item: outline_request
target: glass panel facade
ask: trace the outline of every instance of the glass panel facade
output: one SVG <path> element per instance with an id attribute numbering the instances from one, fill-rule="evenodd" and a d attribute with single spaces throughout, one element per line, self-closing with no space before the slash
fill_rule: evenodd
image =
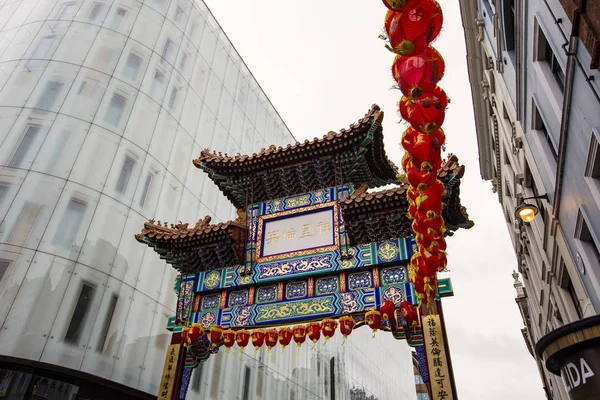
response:
<path id="1" fill-rule="evenodd" d="M 268 144 L 285 145 L 293 141 L 293 137 L 203 2 L 186 0 L 66 0 L 0 1 L 0 260 L 0 355 L 54 364 L 95 375 L 156 396 L 170 334 L 165 328 L 168 318 L 174 314 L 176 295 L 172 289 L 176 275 L 152 250 L 138 244 L 134 238 L 147 219 L 194 222 L 208 214 L 219 220 L 231 219 L 236 211 L 191 161 L 204 148 L 252 154 Z M 399 346 L 384 339 L 371 340 L 366 329 L 342 346 L 337 338 L 326 347 L 305 345 L 302 350 L 273 351 L 270 359 L 263 351 L 253 357 L 249 351 L 240 358 L 218 354 L 195 372 L 188 398 L 301 399 L 328 398 L 334 389 L 340 399 L 351 398 L 350 391 L 359 387 L 381 399 L 415 397 L 401 394 L 411 391 L 408 350 L 390 360 L 388 346 Z M 34 374 L 23 374 L 24 391 L 30 384 L 42 389 L 51 382 Z M 65 385 L 60 388 L 82 395 L 85 388 Z M 381 358 L 377 365 L 366 361 L 365 354 Z M 406 386 L 398 376 L 407 376 Z"/>

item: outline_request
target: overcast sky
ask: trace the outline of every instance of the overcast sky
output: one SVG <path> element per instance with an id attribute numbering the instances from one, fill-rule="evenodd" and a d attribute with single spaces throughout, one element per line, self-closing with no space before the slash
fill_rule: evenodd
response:
<path id="1" fill-rule="evenodd" d="M 374 102 L 387 114 L 384 121 L 385 144 L 389 158 L 399 165 L 401 160 L 400 139 L 405 126 L 398 123 L 397 103 L 401 96 L 399 91 L 390 89 L 393 83 L 390 72 L 393 55 L 384 48 L 384 42 L 378 38 L 386 10 L 380 0 L 314 0 L 292 1 L 258 0 L 205 0 L 234 45 L 298 141 L 322 136 L 329 131 L 347 127 L 365 114 Z M 465 59 L 466 54 L 458 1 L 441 1 L 445 18 L 442 33 L 434 45 L 446 59 L 446 74 L 440 85 L 452 100 L 443 126 L 447 139 L 446 151 L 456 154 L 467 169 L 461 187 L 461 198 L 475 224 L 471 230 L 458 232 L 448 240 L 449 273 L 441 274 L 453 280 L 455 296 L 443 301 L 459 399 L 464 400 L 545 399 L 534 360 L 527 350 L 520 329 L 524 326 L 516 303 L 511 272 L 517 265 L 498 197 L 491 190 L 491 182 L 481 181 L 471 95 Z"/>

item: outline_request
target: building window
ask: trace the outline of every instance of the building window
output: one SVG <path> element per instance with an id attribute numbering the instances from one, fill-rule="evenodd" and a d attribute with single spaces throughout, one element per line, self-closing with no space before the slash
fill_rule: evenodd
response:
<path id="1" fill-rule="evenodd" d="M 165 81 L 165 77 L 164 73 L 158 70 L 155 70 L 155 73 L 153 81 L 150 90 L 150 95 L 154 95 L 158 94 L 159 88 L 162 87 Z"/>
<path id="2" fill-rule="evenodd" d="M 188 56 L 188 54 L 184 52 L 183 51 L 179 65 L 180 70 L 184 70 L 187 62 Z"/>
<path id="3" fill-rule="evenodd" d="M 581 304 L 577 295 L 571 279 L 569 279 L 567 289 L 574 305 L 579 318 L 581 319 L 583 316 L 583 311 L 581 307 Z"/>
<path id="4" fill-rule="evenodd" d="M 124 20 L 128 10 L 124 8 L 117 8 L 117 9 L 109 25 L 109 28 L 117 31 Z"/>
<path id="5" fill-rule="evenodd" d="M 597 261 L 600 261 L 600 254 L 596 235 L 589 229 L 587 213 L 580 207 L 577 218 L 575 230 L 575 238 L 579 239 L 584 245 L 586 252 L 590 253 L 593 256 L 589 258 L 591 258 Z"/>
<path id="6" fill-rule="evenodd" d="M 184 10 L 179 6 L 178 5 L 175 12 L 174 21 L 177 23 L 181 22 L 182 18 L 184 14 Z"/>
<path id="7" fill-rule="evenodd" d="M 551 46 L 546 36 L 538 23 L 537 26 L 537 51 L 535 55 L 535 61 L 543 62 L 547 64 L 555 79 L 560 90 L 563 91 L 565 82 L 565 75 L 556 55 Z"/>
<path id="8" fill-rule="evenodd" d="M 503 11 L 504 33 L 505 44 L 507 52 L 514 52 L 515 48 L 516 29 L 515 18 L 515 0 L 503 0 Z"/>
<path id="9" fill-rule="evenodd" d="M 16 245 L 25 245 L 42 209 L 42 205 L 38 203 L 26 201 L 23 206 L 14 224 L 11 228 L 6 237 L 6 241 Z"/>
<path id="10" fill-rule="evenodd" d="M 174 86 L 173 85 L 169 100 L 168 104 L 168 108 L 171 110 L 172 110 L 176 100 L 179 90 Z"/>
<path id="11" fill-rule="evenodd" d="M 8 165 L 10 167 L 14 168 L 18 168 L 23 165 L 27 155 L 30 151 L 39 134 L 41 127 L 38 125 L 29 125 L 27 129 L 25 134 L 21 140 Z"/>
<path id="12" fill-rule="evenodd" d="M 88 20 L 94 22 L 97 20 L 101 13 L 105 5 L 101 3 L 94 3 L 88 17 Z"/>
<path id="13" fill-rule="evenodd" d="M 114 127 L 118 126 L 121 119 L 123 115 L 127 100 L 124 96 L 114 93 L 107 108 L 104 118 L 105 121 L 109 123 Z"/>
<path id="14" fill-rule="evenodd" d="M 46 35 L 41 37 L 29 60 L 26 64 L 26 68 L 30 68 L 35 67 L 41 65 L 41 60 L 46 59 L 50 59 L 49 54 L 56 40 L 56 35 Z"/>
<path id="15" fill-rule="evenodd" d="M 84 327 L 86 318 L 95 292 L 95 288 L 91 283 L 86 282 L 83 283 L 65 336 L 64 341 L 69 343 L 78 344 Z"/>
<path id="16" fill-rule="evenodd" d="M 163 63 L 165 60 L 170 62 L 175 52 L 175 46 L 174 42 L 170 39 L 167 39 L 163 48 L 162 54 L 161 55 L 163 59 Z"/>
<path id="17" fill-rule="evenodd" d="M 142 58 L 137 55 L 131 52 L 128 57 L 125 65 L 123 69 L 123 75 L 131 80 L 135 80 L 137 76 L 142 63 Z"/>
<path id="18" fill-rule="evenodd" d="M 541 141 L 545 143 L 545 147 L 551 154 L 555 162 L 557 161 L 557 154 L 556 147 L 549 133 L 545 123 L 542 116 L 534 102 L 533 106 L 532 121 L 532 129 L 536 130 L 540 136 Z"/>
<path id="19" fill-rule="evenodd" d="M 11 260 L 4 259 L 0 259 L 0 282 L 7 271 L 11 263 Z"/>
<path id="20" fill-rule="evenodd" d="M 585 171 L 584 175 L 591 178 L 600 179 L 600 145 L 599 134 L 595 129 L 592 132 L 587 158 Z"/>
<path id="21" fill-rule="evenodd" d="M 135 160 L 128 156 L 126 156 L 117 182 L 116 188 L 115 188 L 118 193 L 123 194 L 125 193 L 135 165 Z"/>
<path id="22" fill-rule="evenodd" d="M 242 400 L 249 400 L 250 398 L 249 394 L 250 384 L 250 375 L 251 371 L 249 367 L 247 365 L 244 369 L 243 391 Z"/>
<path id="23" fill-rule="evenodd" d="M 61 246 L 66 249 L 70 249 L 74 242 L 81 225 L 85 211 L 87 207 L 86 203 L 73 197 L 69 202 L 60 222 L 52 241 L 53 244 Z"/>
<path id="24" fill-rule="evenodd" d="M 61 5 L 56 14 L 56 19 L 64 19 L 68 20 L 73 19 L 76 14 L 78 10 L 78 6 L 77 2 L 66 2 L 62 4 Z"/>
<path id="25" fill-rule="evenodd" d="M 53 107 L 64 84 L 63 82 L 55 80 L 47 82 L 42 93 L 37 102 L 34 108 L 45 110 L 49 110 Z"/>
<path id="26" fill-rule="evenodd" d="M 140 203 L 139 201 L 140 206 L 144 206 L 154 177 L 154 174 L 153 174 L 149 172 L 147 175 L 142 192 L 141 196 L 140 197 Z"/>
<path id="27" fill-rule="evenodd" d="M 102 352 L 105 347 L 108 333 L 111 324 L 118 299 L 118 295 L 112 294 L 107 310 L 106 314 L 99 337 L 97 345 L 97 351 Z"/>

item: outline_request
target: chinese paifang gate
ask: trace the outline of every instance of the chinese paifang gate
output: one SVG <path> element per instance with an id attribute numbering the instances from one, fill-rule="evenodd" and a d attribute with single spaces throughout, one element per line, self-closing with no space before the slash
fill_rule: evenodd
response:
<path id="1" fill-rule="evenodd" d="M 414 248 L 406 194 L 408 184 L 399 178 L 397 167 L 387 158 L 383 144 L 382 111 L 374 104 L 365 117 L 338 133 L 330 132 L 322 138 L 277 148 L 272 145 L 256 154 L 231 156 L 204 150 L 192 163 L 206 173 L 238 211 L 238 219 L 213 225 L 209 216 L 193 224 L 183 223 L 172 224 L 152 220 L 146 223 L 136 239 L 152 248 L 180 274 L 175 285 L 178 301 L 175 315 L 170 318 L 167 329 L 173 332 L 158 397 L 162 399 L 184 398 L 192 368 L 222 347 L 245 346 L 251 341 L 254 346 L 285 346 L 293 340 L 299 347 L 306 338 L 331 337 L 337 328 L 345 336 L 364 325 L 385 331 L 415 347 L 441 342 L 443 351 L 444 339 L 439 330 L 430 329 L 443 315 L 415 309 L 419 301 L 408 278 L 407 265 Z M 449 236 L 460 228 L 468 229 L 473 225 L 460 201 L 459 188 L 464 169 L 451 154 L 437 173 L 445 188 L 443 216 Z M 438 281 L 438 298 L 453 295 L 451 280 L 447 278 Z M 366 190 L 391 184 L 393 188 L 370 192 Z M 448 358 L 444 362 L 452 373 Z"/>

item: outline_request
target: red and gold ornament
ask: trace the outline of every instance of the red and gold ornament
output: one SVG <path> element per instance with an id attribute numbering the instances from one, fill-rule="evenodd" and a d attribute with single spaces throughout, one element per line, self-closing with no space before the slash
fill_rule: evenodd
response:
<path id="1" fill-rule="evenodd" d="M 322 326 L 322 332 L 326 342 L 332 337 L 334 336 L 338 323 L 336 320 L 330 319 L 324 319 L 321 324 Z"/>
<path id="2" fill-rule="evenodd" d="M 236 332 L 236 342 L 238 345 L 241 351 L 243 352 L 245 347 L 248 345 L 250 338 L 250 332 L 247 330 L 243 329 Z"/>
<path id="3" fill-rule="evenodd" d="M 306 339 L 306 335 L 307 331 L 305 326 L 303 325 L 297 325 L 299 326 L 295 326 L 293 329 L 292 328 L 294 341 L 296 342 L 298 349 L 304 343 Z"/>
<path id="4" fill-rule="evenodd" d="M 213 346 L 216 346 L 221 342 L 223 334 L 223 328 L 220 326 L 215 326 L 210 328 L 209 334 L 209 338 L 210 340 L 213 344 Z"/>
<path id="5" fill-rule="evenodd" d="M 284 327 L 279 329 L 279 342 L 281 346 L 282 349 L 289 345 L 291 341 L 294 336 L 292 329 L 288 327 Z"/>
<path id="6" fill-rule="evenodd" d="M 320 339 L 321 329 L 321 324 L 318 322 L 311 322 L 306 325 L 306 327 L 307 335 L 312 342 L 315 343 Z"/>
<path id="7" fill-rule="evenodd" d="M 232 346 L 236 343 L 236 332 L 231 329 L 226 329 L 228 330 L 224 330 L 222 335 L 223 341 L 223 345 L 227 348 L 226 352 L 228 355 L 230 351 Z"/>
<path id="8" fill-rule="evenodd" d="M 404 6 L 402 6 L 400 11 L 389 10 L 386 15 L 384 25 L 391 50 L 396 53 L 404 55 L 417 54 L 421 54 L 427 47 L 439 34 L 443 20 L 442 11 L 438 3 L 433 0 L 408 0 Z"/>
<path id="9" fill-rule="evenodd" d="M 265 338 L 265 334 L 264 330 L 260 329 L 257 329 L 252 331 L 251 335 L 252 343 L 255 348 L 255 353 L 257 352 L 264 343 Z"/>
<path id="10" fill-rule="evenodd" d="M 365 317 L 368 325 L 372 330 L 374 334 L 381 326 L 381 319 L 382 321 L 381 313 L 377 310 L 371 310 L 367 312 L 366 311 Z"/>
<path id="11" fill-rule="evenodd" d="M 384 320 L 388 320 L 393 318 L 396 306 L 395 305 L 391 300 L 385 300 L 381 306 L 379 310 L 383 319 Z"/>
<path id="12" fill-rule="evenodd" d="M 356 324 L 353 317 L 349 316 L 342 316 L 339 320 L 340 331 L 344 338 L 344 341 L 347 337 L 347 336 L 351 334 Z"/>

